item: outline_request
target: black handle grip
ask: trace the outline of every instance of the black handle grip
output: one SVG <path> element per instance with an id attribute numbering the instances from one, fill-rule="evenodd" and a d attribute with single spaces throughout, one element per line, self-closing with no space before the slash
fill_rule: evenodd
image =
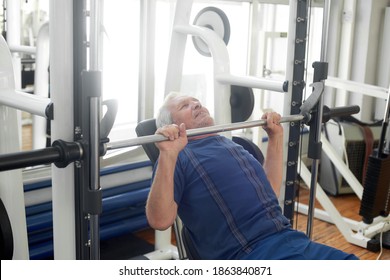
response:
<path id="1" fill-rule="evenodd" d="M 325 106 L 323 107 L 323 111 L 322 122 L 324 123 L 328 121 L 332 118 L 336 117 L 347 116 L 361 112 L 360 111 L 360 107 L 356 105 L 352 105 L 354 106 L 347 106 L 337 107 L 330 109 L 329 107 Z"/>
<path id="2" fill-rule="evenodd" d="M 55 163 L 57 167 L 66 167 L 69 163 L 81 158 L 83 153 L 81 145 L 77 142 L 68 142 L 61 140 L 56 140 L 51 147 L 40 149 L 28 151 L 5 154 L 0 155 L 0 172 L 10 170 L 22 168 L 32 166 L 44 164 Z"/>
<path id="3" fill-rule="evenodd" d="M 57 161 L 61 156 L 59 149 L 52 147 L 42 149 L 23 152 L 20 152 L 0 155 L 0 171 L 12 170 L 25 167 L 38 165 L 50 163 Z"/>

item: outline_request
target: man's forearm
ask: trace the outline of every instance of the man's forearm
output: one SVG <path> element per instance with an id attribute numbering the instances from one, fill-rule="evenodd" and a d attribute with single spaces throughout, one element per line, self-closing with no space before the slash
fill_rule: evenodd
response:
<path id="1" fill-rule="evenodd" d="M 277 196 L 279 196 L 280 191 L 280 187 L 282 183 L 283 163 L 283 136 L 279 137 L 274 137 L 269 139 L 267 150 L 267 154 L 264 163 L 264 169 L 271 184 Z"/>
<path id="2" fill-rule="evenodd" d="M 159 161 L 146 205 L 146 214 L 150 226 L 156 229 L 163 230 L 172 225 L 176 216 L 177 210 L 177 206 L 174 200 L 174 173 L 177 154 L 176 156 L 168 153 L 160 153 Z"/>

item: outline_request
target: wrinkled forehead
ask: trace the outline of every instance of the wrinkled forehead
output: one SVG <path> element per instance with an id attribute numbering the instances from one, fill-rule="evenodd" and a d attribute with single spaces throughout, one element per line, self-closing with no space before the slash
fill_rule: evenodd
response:
<path id="1" fill-rule="evenodd" d="M 180 108 L 180 106 L 189 102 L 194 101 L 199 102 L 199 100 L 194 97 L 190 96 L 177 96 L 168 101 L 168 107 L 171 109 L 175 109 Z"/>

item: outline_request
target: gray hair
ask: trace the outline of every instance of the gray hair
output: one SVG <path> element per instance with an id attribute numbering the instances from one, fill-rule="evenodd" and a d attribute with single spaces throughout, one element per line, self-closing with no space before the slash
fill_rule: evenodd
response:
<path id="1" fill-rule="evenodd" d="M 171 113 L 168 107 L 170 101 L 174 98 L 181 95 L 181 93 L 177 92 L 170 92 L 165 98 L 163 104 L 159 110 L 156 119 L 156 124 L 157 128 L 163 127 L 164 125 L 168 125 L 173 123 Z"/>

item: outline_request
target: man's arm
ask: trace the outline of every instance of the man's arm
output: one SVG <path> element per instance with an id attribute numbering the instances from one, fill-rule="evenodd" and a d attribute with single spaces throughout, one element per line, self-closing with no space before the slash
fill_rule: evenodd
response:
<path id="1" fill-rule="evenodd" d="M 154 178 L 146 205 L 146 213 L 148 221 L 151 227 L 158 230 L 164 230 L 171 226 L 176 218 L 177 210 L 177 205 L 174 200 L 174 172 L 179 152 L 184 148 L 187 143 L 187 138 L 184 123 L 179 127 L 176 125 L 171 125 L 158 129 L 156 133 L 161 134 L 169 138 L 170 140 L 157 143 L 156 144 L 160 151 L 159 159 Z"/>
<path id="2" fill-rule="evenodd" d="M 263 128 L 267 133 L 269 138 L 268 143 L 267 152 L 263 167 L 267 175 L 269 181 L 277 196 L 279 196 L 280 192 L 280 188 L 282 183 L 283 163 L 283 128 L 279 122 L 281 117 L 278 113 L 273 112 L 271 113 L 266 113 L 262 116 L 267 120 L 267 125 Z"/>

